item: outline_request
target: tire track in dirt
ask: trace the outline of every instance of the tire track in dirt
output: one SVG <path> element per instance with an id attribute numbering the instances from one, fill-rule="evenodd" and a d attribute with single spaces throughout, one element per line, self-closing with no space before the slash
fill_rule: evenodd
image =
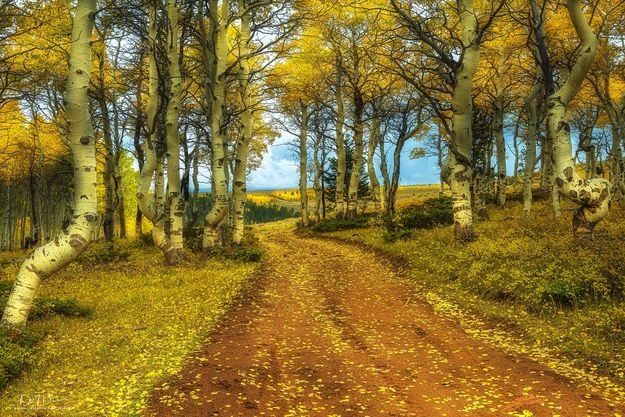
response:
<path id="1" fill-rule="evenodd" d="M 283 231 L 264 235 L 268 258 L 258 290 L 233 311 L 212 334 L 204 349 L 196 354 L 185 370 L 154 393 L 149 416 L 342 416 L 407 416 L 428 417 L 529 415 L 539 417 L 616 416 L 625 409 L 622 405 L 611 404 L 528 358 L 509 355 L 472 338 L 456 323 L 436 315 L 428 304 L 419 300 L 405 284 L 398 280 L 389 261 L 367 250 L 333 241 L 301 237 Z"/>

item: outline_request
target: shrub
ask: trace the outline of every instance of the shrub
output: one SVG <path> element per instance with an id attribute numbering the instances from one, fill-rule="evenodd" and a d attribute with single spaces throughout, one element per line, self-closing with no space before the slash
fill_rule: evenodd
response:
<path id="1" fill-rule="evenodd" d="M 245 262 L 260 262 L 265 252 L 262 249 L 255 247 L 237 246 L 239 247 L 228 247 L 223 250 L 222 255 L 225 259 L 235 260 Z"/>
<path id="2" fill-rule="evenodd" d="M 353 229 L 360 228 L 364 228 L 368 226 L 368 219 L 364 217 L 360 217 L 352 220 L 347 220 L 327 219 L 323 220 L 318 223 L 312 228 L 315 232 L 324 233 L 332 232 L 340 230 Z"/>
<path id="3" fill-rule="evenodd" d="M 396 230 L 392 231 L 388 231 L 384 233 L 383 238 L 386 242 L 390 242 L 390 243 L 405 239 L 409 239 L 412 235 L 411 231 L 407 230 Z"/>
<path id="4" fill-rule="evenodd" d="M 396 230 L 419 229 L 430 229 L 435 227 L 453 224 L 453 210 L 451 198 L 447 197 L 427 199 L 422 205 L 412 205 L 405 208 L 400 211 L 396 219 L 391 220 L 392 225 Z"/>

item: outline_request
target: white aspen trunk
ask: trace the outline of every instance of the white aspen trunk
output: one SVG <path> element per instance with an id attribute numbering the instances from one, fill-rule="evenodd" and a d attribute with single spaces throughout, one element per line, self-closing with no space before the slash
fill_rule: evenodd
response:
<path id="1" fill-rule="evenodd" d="M 607 216 L 610 197 L 610 182 L 603 179 L 581 179 L 577 174 L 573 155 L 570 134 L 570 128 L 567 115 L 567 106 L 578 93 L 581 88 L 582 83 L 592 66 L 597 50 L 597 39 L 587 22 L 579 0 L 567 0 L 567 6 L 571 20 L 582 43 L 579 49 L 581 51 L 565 83 L 548 100 L 548 115 L 549 135 L 553 138 L 554 150 L 554 159 L 556 183 L 562 195 L 580 205 L 573 217 L 573 231 L 576 238 L 583 240 L 591 239 L 594 228 L 597 223 Z"/>
<path id="2" fill-rule="evenodd" d="M 182 77 L 179 62 L 179 12 L 175 0 L 168 0 L 166 5 L 169 25 L 168 32 L 167 52 L 170 83 L 170 96 L 166 111 L 167 171 L 167 197 L 166 202 L 168 209 L 168 238 L 172 248 L 170 263 L 179 263 L 184 257 L 183 239 L 184 217 L 184 201 L 181 194 L 179 116 L 182 88 Z"/>
<path id="3" fill-rule="evenodd" d="M 0 324 L 5 327 L 15 327 L 25 324 L 41 280 L 54 274 L 73 261 L 82 254 L 90 242 L 93 230 L 98 225 L 96 185 L 97 181 L 94 133 L 89 112 L 89 90 L 92 61 L 91 34 L 93 30 L 96 7 L 96 0 L 78 0 L 73 21 L 72 40 L 65 104 L 69 141 L 73 158 L 74 208 L 72 220 L 68 228 L 52 242 L 38 248 L 31 255 L 21 266 L 15 284 L 7 302 Z"/>
<path id="4" fill-rule="evenodd" d="M 504 132 L 505 102 L 505 75 L 508 69 L 507 57 L 503 50 L 500 53 L 500 60 L 497 71 L 498 75 L 495 85 L 496 89 L 495 112 L 495 119 L 493 128 L 495 133 L 496 152 L 497 160 L 497 205 L 500 207 L 505 207 L 506 201 L 507 179 L 506 154 L 506 148 Z"/>
<path id="5" fill-rule="evenodd" d="M 315 166 L 314 184 L 315 198 L 315 202 L 314 211 L 315 221 L 318 222 L 321 220 L 321 211 L 323 195 L 322 182 L 321 184 L 322 179 L 321 176 L 323 168 L 322 163 L 319 157 L 319 150 L 321 143 L 323 140 L 323 134 L 318 134 L 314 143 L 313 154 L 313 159 Z"/>
<path id="6" fill-rule="evenodd" d="M 389 173 L 386 153 L 385 148 L 385 138 L 381 137 L 379 141 L 380 157 L 381 157 L 380 166 L 380 170 L 382 174 L 384 186 L 383 195 L 383 200 L 384 206 L 382 208 L 388 216 L 388 209 L 390 205 L 390 197 L 391 182 Z"/>
<path id="7" fill-rule="evenodd" d="M 244 233 L 244 219 L 245 207 L 247 200 L 247 184 L 246 180 L 248 155 L 252 132 L 252 102 L 250 82 L 249 53 L 250 29 L 250 13 L 244 12 L 241 18 L 239 49 L 239 81 L 241 92 L 241 98 L 243 109 L 241 116 L 242 130 L 236 148 L 235 166 L 233 173 L 233 242 L 238 245 L 241 244 Z M 245 10 L 245 0 L 239 0 L 239 6 L 240 10 Z"/>
<path id="8" fill-rule="evenodd" d="M 370 127 L 370 133 L 367 152 L 367 165 L 368 173 L 374 206 L 377 212 L 381 213 L 382 208 L 381 203 L 380 184 L 376 174 L 374 161 L 375 157 L 375 151 L 377 147 L 380 133 L 380 118 L 376 115 L 374 115 Z"/>
<path id="9" fill-rule="evenodd" d="M 97 99 L 101 114 L 102 120 L 102 130 L 104 143 L 105 161 L 105 165 L 103 175 L 103 181 L 105 189 L 105 210 L 103 222 L 104 235 L 107 241 L 113 241 L 115 229 L 114 211 L 115 213 L 114 192 L 114 172 L 115 168 L 113 150 L 113 146 L 110 117 L 106 99 L 105 72 L 105 66 L 107 59 L 105 47 L 99 58 L 99 80 Z"/>
<path id="10" fill-rule="evenodd" d="M 218 41 L 215 54 L 216 64 L 214 86 L 210 103 L 211 113 L 211 136 L 212 158 L 211 168 L 214 188 L 213 193 L 214 197 L 213 206 L 204 221 L 203 248 L 206 253 L 219 244 L 219 225 L 226 216 L 228 211 L 228 192 L 226 174 L 226 162 L 224 138 L 222 126 L 225 103 L 226 61 L 228 53 L 228 35 L 230 0 L 223 0 L 221 6 L 221 16 L 218 29 Z"/>
<path id="11" fill-rule="evenodd" d="M 156 18 L 156 8 L 154 2 L 150 2 L 148 10 L 149 22 L 148 36 L 150 53 L 149 58 L 149 74 L 148 101 L 146 106 L 148 134 L 144 145 L 145 160 L 140 175 L 137 193 L 138 207 L 141 212 L 153 225 L 152 234 L 155 244 L 163 253 L 168 264 L 174 264 L 179 261 L 177 252 L 165 234 L 165 224 L 166 220 L 164 188 L 164 152 L 159 149 L 157 130 L 158 121 L 157 116 L 159 101 L 159 73 L 157 65 L 156 48 L 157 37 Z M 148 199 L 153 179 L 155 186 L 155 192 L 152 200 Z"/>
<path id="12" fill-rule="evenodd" d="M 364 106 L 363 99 L 359 91 L 354 91 L 354 134 L 353 138 L 354 142 L 354 147 L 353 160 L 348 192 L 348 218 L 352 219 L 357 217 L 358 213 L 358 191 L 362 167 L 364 148 L 363 137 L 364 133 L 363 122 L 363 116 Z"/>
<path id="13" fill-rule="evenodd" d="M 338 220 L 345 218 L 346 214 L 345 189 L 346 162 L 345 141 L 344 135 L 345 113 L 342 88 L 343 88 L 342 71 L 340 64 L 337 61 L 337 68 L 336 97 L 336 137 L 337 159 L 336 192 L 336 201 L 335 216 Z"/>
<path id="14" fill-rule="evenodd" d="M 538 78 L 526 102 L 526 107 L 528 114 L 528 128 L 526 142 L 526 148 L 523 191 L 524 213 L 526 216 L 530 216 L 533 199 L 532 190 L 532 178 L 536 162 L 536 136 L 538 128 L 537 99 L 542 87 L 542 81 Z"/>
<path id="15" fill-rule="evenodd" d="M 449 154 L 450 169 L 450 184 L 452 192 L 454 217 L 454 233 L 456 238 L 463 241 L 470 241 L 476 238 L 473 226 L 471 195 L 472 169 L 470 163 L 470 158 L 472 146 L 472 115 L 473 111 L 472 98 L 473 79 L 480 61 L 480 49 L 477 30 L 478 24 L 473 5 L 473 0 L 458 0 L 462 32 L 462 41 L 465 49 L 462 61 L 456 76 L 456 84 L 454 88 L 452 104 L 453 108 L 453 136 Z"/>
<path id="16" fill-rule="evenodd" d="M 308 199 L 307 162 L 307 149 L 308 127 L 308 108 L 306 104 L 300 101 L 301 124 L 299 142 L 300 157 L 299 172 L 300 176 L 299 181 L 299 185 L 301 209 L 301 215 L 302 225 L 306 228 L 309 224 Z"/>

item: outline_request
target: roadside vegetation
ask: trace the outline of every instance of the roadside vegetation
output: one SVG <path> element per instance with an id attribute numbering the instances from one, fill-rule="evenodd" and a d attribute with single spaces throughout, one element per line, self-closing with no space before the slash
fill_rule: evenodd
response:
<path id="1" fill-rule="evenodd" d="M 496 325 L 517 333 L 532 344 L 551 348 L 573 360 L 576 364 L 609 376 L 618 382 L 625 382 L 625 357 L 623 351 L 625 323 L 625 208 L 613 205 L 609 219 L 596 229 L 595 240 L 581 244 L 572 239 L 569 206 L 563 206 L 564 214 L 554 219 L 549 203 L 537 202 L 532 218 L 523 218 L 521 204 L 513 202 L 504 209 L 490 210 L 491 220 L 477 223 L 478 240 L 469 244 L 448 239 L 451 227 L 447 221 L 440 221 L 441 227 L 422 227 L 429 219 L 426 205 L 405 207 L 389 229 L 389 221 L 371 220 L 368 226 L 334 231 L 331 236 L 369 246 L 401 259 L 405 264 L 404 276 L 414 284 L 425 299 L 432 293 L 464 310 L 490 320 Z"/>
<path id="2" fill-rule="evenodd" d="M 37 397 L 45 403 L 46 416 L 136 416 L 146 407 L 150 392 L 162 381 L 178 371 L 192 354 L 205 340 L 207 333 L 251 281 L 258 267 L 259 250 L 236 248 L 208 261 L 194 254 L 182 265 L 174 267 L 164 265 L 155 246 L 139 240 L 116 242 L 114 249 L 102 242 L 92 246 L 81 260 L 47 281 L 41 289 L 27 327 L 21 331 L 4 330 L 0 336 L 0 384 L 4 391 L 0 401 L 2 417 L 23 416 L 25 412 L 36 412 Z M 0 305 L 5 301 L 20 262 L 14 262 L 25 255 L 21 252 L 3 252 L 0 260 L 3 266 L 0 278 Z M 26 410 L 20 410 L 20 397 L 25 402 Z"/>

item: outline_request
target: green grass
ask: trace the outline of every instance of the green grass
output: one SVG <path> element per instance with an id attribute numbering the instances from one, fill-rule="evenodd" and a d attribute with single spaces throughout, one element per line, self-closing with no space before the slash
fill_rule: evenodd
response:
<path id="1" fill-rule="evenodd" d="M 515 203 L 505 210 L 491 209 L 492 221 L 477 223 L 478 241 L 467 244 L 453 241 L 453 227 L 417 230 L 397 241 L 385 240 L 386 231 L 382 226 L 365 229 L 335 232 L 332 236 L 364 243 L 405 259 L 408 263 L 407 277 L 428 297 L 449 302 L 472 314 L 488 319 L 520 335 L 528 343 L 547 347 L 564 355 L 579 366 L 595 370 L 601 375 L 607 375 L 617 382 L 625 382 L 625 207 L 614 206 L 608 219 L 597 227 L 595 241 L 580 245 L 571 238 L 571 211 L 565 211 L 561 218 L 555 219 L 546 205 L 539 204 L 531 221 L 523 220 L 522 207 Z"/>
<path id="2" fill-rule="evenodd" d="M 0 400 L 0 410 L 3 417 L 22 416 L 26 411 L 17 409 L 21 396 L 33 398 L 41 394 L 54 402 L 39 415 L 54 416 L 121 416 L 138 415 L 145 409 L 151 390 L 162 381 L 179 371 L 191 353 L 201 346 L 207 333 L 257 271 L 257 264 L 221 258 L 207 261 L 200 257 L 192 257 L 187 264 L 176 267 L 166 267 L 158 250 L 138 242 L 123 242 L 109 255 L 98 253 L 105 246 L 101 244 L 92 245 L 84 259 L 98 261 L 94 265 L 82 261 L 74 263 L 63 272 L 43 283 L 39 296 L 38 307 L 42 317 L 30 321 L 22 339 L 14 339 L 12 355 L 28 365 L 20 377 L 6 388 Z M 19 263 L 8 262 L 1 279 L 5 289 L 17 270 Z M 5 262 L 22 254 L 1 254 Z M 70 314 L 70 318 L 58 314 Z"/>

